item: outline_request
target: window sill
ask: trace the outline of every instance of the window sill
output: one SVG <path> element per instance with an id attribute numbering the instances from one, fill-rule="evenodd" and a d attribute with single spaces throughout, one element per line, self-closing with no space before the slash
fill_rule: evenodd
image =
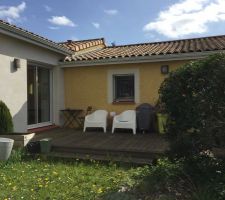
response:
<path id="1" fill-rule="evenodd" d="M 114 105 L 123 105 L 126 104 L 124 105 L 131 104 L 136 104 L 135 101 L 115 101 L 111 103 Z"/>

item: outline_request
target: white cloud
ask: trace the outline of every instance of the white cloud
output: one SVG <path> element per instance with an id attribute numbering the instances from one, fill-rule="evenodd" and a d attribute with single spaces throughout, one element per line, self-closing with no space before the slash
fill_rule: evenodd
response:
<path id="1" fill-rule="evenodd" d="M 26 3 L 24 2 L 20 2 L 22 3 L 17 6 L 0 6 L 0 18 L 6 19 L 9 22 L 11 22 L 15 20 L 20 20 L 21 16 L 21 13 L 25 10 L 26 6 Z"/>
<path id="2" fill-rule="evenodd" d="M 225 0 L 182 0 L 177 3 L 172 5 L 166 10 L 160 12 L 156 20 L 145 25 L 143 29 L 145 31 L 155 31 L 167 37 L 174 38 L 178 38 L 186 35 L 195 34 L 206 33 L 208 30 L 209 23 L 225 21 Z"/>
<path id="3" fill-rule="evenodd" d="M 48 20 L 49 22 L 55 25 L 62 26 L 67 26 L 74 27 L 78 25 L 74 24 L 74 22 L 70 20 L 70 19 L 65 16 L 53 16 L 49 19 Z"/>
<path id="4" fill-rule="evenodd" d="M 93 22 L 92 25 L 97 29 L 101 28 L 100 27 L 100 24 L 96 22 Z"/>
<path id="5" fill-rule="evenodd" d="M 108 10 L 104 10 L 105 13 L 109 15 L 117 15 L 118 14 L 118 10 L 114 9 L 110 9 Z"/>
<path id="6" fill-rule="evenodd" d="M 50 6 L 46 5 L 44 5 L 44 7 L 47 12 L 51 12 L 52 10 L 52 8 Z"/>

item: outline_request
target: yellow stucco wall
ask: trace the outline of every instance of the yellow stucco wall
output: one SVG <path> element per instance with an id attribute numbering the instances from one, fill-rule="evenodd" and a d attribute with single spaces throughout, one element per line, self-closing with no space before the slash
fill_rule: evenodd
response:
<path id="1" fill-rule="evenodd" d="M 160 67 L 161 69 L 161 65 L 169 65 L 171 71 L 181 66 L 188 61 L 175 61 L 171 62 L 146 63 L 138 64 L 129 64 L 111 65 L 101 66 L 79 67 L 64 68 L 65 82 L 65 108 L 81 108 L 85 110 L 89 105 L 96 109 L 105 109 L 110 112 L 114 110 L 117 114 L 127 109 L 134 109 L 138 104 L 114 104 L 108 103 L 108 70 L 131 69 L 139 69 L 139 90 L 140 94 L 139 96 L 140 100 L 139 104 L 145 103 L 155 104 L 158 98 L 158 90 L 162 81 L 163 81 L 166 76 L 161 74 Z"/>

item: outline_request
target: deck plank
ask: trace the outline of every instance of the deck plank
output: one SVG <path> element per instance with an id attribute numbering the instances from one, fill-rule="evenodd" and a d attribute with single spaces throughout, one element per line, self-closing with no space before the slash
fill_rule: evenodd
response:
<path id="1" fill-rule="evenodd" d="M 93 152 L 97 154 L 101 154 L 110 152 L 114 154 L 118 151 L 118 156 L 122 152 L 134 154 L 142 159 L 140 155 L 155 154 L 163 154 L 169 147 L 168 143 L 163 136 L 156 134 L 140 134 L 134 135 L 131 133 L 125 133 L 121 132 L 112 134 L 113 133 L 106 133 L 94 131 L 84 133 L 80 131 L 72 129 L 57 128 L 37 134 L 32 141 L 36 141 L 45 138 L 52 138 L 52 143 L 53 149 L 59 149 L 65 153 L 66 151 L 70 152 L 86 152 L 87 154 Z"/>

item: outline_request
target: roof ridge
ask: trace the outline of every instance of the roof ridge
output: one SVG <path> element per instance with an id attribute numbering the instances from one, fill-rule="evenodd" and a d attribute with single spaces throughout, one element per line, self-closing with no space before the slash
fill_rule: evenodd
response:
<path id="1" fill-rule="evenodd" d="M 83 42 L 92 41 L 99 40 L 103 40 L 103 42 L 105 42 L 105 38 L 103 37 L 99 38 L 90 39 L 80 40 L 69 40 L 72 42 Z M 68 40 L 63 42 L 58 42 L 59 44 L 63 44 L 68 43 Z"/>
<path id="2" fill-rule="evenodd" d="M 87 52 L 79 51 L 76 52 L 72 55 L 76 56 L 85 55 L 90 53 L 94 53 L 102 50 L 108 48 L 106 47 L 100 47 L 102 48 L 95 49 Z"/>
<path id="3" fill-rule="evenodd" d="M 153 44 L 160 44 L 164 43 L 177 42 L 185 41 L 196 40 L 210 38 L 212 38 L 225 37 L 225 35 L 216 35 L 214 36 L 206 36 L 202 37 L 188 38 L 181 39 L 169 40 L 162 41 L 152 42 L 135 43 L 131 44 L 118 45 L 112 46 L 106 46 L 106 48 L 112 48 L 132 46 L 138 46 Z"/>

